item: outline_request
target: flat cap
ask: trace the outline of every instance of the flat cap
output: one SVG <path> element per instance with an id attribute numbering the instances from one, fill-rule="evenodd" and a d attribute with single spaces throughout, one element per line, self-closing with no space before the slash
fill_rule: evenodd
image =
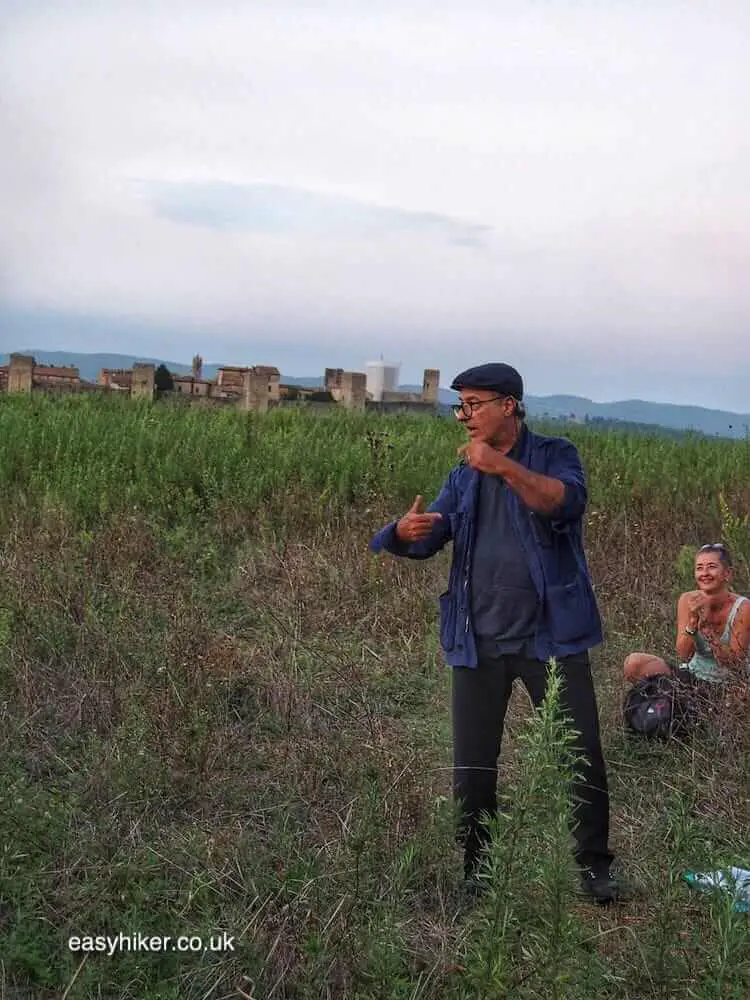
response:
<path id="1" fill-rule="evenodd" d="M 511 366 L 504 363 L 487 363 L 466 370 L 457 375 L 451 384 L 451 389 L 458 390 L 469 388 L 495 390 L 498 394 L 511 396 L 521 401 L 523 397 L 523 381 L 517 370 Z"/>

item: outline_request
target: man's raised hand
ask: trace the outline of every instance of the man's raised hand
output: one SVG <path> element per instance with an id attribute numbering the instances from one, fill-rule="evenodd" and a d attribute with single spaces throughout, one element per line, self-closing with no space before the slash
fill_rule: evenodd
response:
<path id="1" fill-rule="evenodd" d="M 428 513 L 424 512 L 424 503 L 421 495 L 417 495 L 411 507 L 407 512 L 398 522 L 396 528 L 396 534 L 400 541 L 409 543 L 423 540 L 431 533 L 434 522 L 443 516 L 437 512 Z"/>

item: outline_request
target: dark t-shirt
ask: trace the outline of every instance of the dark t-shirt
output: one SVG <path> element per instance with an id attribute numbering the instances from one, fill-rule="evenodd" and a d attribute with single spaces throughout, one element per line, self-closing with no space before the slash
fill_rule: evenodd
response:
<path id="1" fill-rule="evenodd" d="M 481 646 L 490 646 L 497 653 L 527 652 L 536 631 L 539 608 L 539 602 L 524 552 L 506 507 L 506 492 L 508 488 L 501 477 L 483 473 L 481 478 L 471 581 L 471 600 L 474 631 Z M 508 458 L 517 459 L 518 442 L 508 454 Z"/>

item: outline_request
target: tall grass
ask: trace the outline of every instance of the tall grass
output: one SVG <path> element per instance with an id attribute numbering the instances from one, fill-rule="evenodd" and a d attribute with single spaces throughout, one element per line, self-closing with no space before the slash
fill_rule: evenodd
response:
<path id="1" fill-rule="evenodd" d="M 53 500 L 84 519 L 95 519 L 102 511 L 137 506 L 164 514 L 189 516 L 223 502 L 253 510 L 275 494 L 298 488 L 318 501 L 337 496 L 348 502 L 364 497 L 373 486 L 396 505 L 412 498 L 415 491 L 436 494 L 463 439 L 461 428 L 450 421 L 422 416 L 341 413 L 335 410 L 312 418 L 302 409 L 284 408 L 262 415 L 226 409 L 216 411 L 170 405 L 138 405 L 122 398 L 5 396 L 0 402 L 0 487 L 8 498 L 22 494 Z M 591 430 L 584 426 L 570 426 L 565 433 L 579 448 L 589 477 L 591 518 L 627 507 L 633 516 L 656 509 L 670 511 L 674 519 L 718 521 L 720 493 L 731 506 L 746 507 L 750 492 L 750 441 L 713 440 L 696 436 L 682 440 Z M 537 427 L 556 433 L 553 425 Z"/>

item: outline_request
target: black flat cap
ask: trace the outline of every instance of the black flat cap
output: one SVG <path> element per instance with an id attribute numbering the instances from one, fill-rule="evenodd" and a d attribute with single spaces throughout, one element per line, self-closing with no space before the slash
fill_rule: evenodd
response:
<path id="1" fill-rule="evenodd" d="M 458 391 L 465 388 L 496 390 L 497 394 L 512 396 L 518 400 L 523 400 L 523 381 L 517 370 L 511 366 L 503 363 L 488 363 L 465 370 L 455 377 L 450 388 Z"/>

